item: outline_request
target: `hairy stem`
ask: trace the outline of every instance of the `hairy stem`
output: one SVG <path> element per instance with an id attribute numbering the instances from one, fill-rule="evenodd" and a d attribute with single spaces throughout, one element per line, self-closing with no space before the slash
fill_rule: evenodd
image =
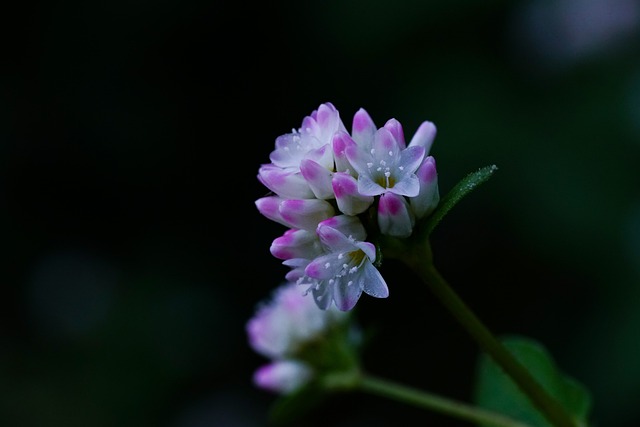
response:
<path id="1" fill-rule="evenodd" d="M 480 346 L 504 371 L 513 380 L 551 424 L 557 427 L 577 427 L 576 423 L 560 405 L 557 401 L 548 394 L 531 374 L 504 346 L 479 319 L 449 285 L 433 265 L 431 251 L 428 243 L 414 246 L 402 256 L 393 256 L 410 267 L 430 288 L 433 293 Z"/>
<path id="2" fill-rule="evenodd" d="M 363 375 L 357 385 L 360 390 L 424 408 L 466 421 L 497 427 L 530 427 L 525 424 L 502 415 L 451 399 L 446 398 L 409 387 L 377 377 L 369 375 Z"/>

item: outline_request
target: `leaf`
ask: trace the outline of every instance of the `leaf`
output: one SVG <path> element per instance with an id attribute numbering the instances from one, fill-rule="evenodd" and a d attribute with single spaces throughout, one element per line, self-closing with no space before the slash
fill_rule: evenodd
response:
<path id="1" fill-rule="evenodd" d="M 444 217 L 462 198 L 468 194 L 478 186 L 488 180 L 497 169 L 497 165 L 491 165 L 480 169 L 477 171 L 469 174 L 455 185 L 440 202 L 434 212 L 428 216 L 425 227 L 426 230 L 425 235 L 428 237 L 436 226 Z"/>
<path id="2" fill-rule="evenodd" d="M 578 382 L 559 371 L 551 356 L 543 346 L 534 340 L 523 337 L 510 337 L 502 340 L 507 349 L 529 370 L 533 377 L 537 379 L 542 387 L 576 420 L 580 426 L 588 426 L 587 420 L 591 406 L 591 397 L 588 391 Z M 482 354 L 479 359 L 474 396 L 475 403 L 481 407 L 501 413 L 536 427 L 553 427 L 535 407 L 518 387 L 487 354 Z"/>

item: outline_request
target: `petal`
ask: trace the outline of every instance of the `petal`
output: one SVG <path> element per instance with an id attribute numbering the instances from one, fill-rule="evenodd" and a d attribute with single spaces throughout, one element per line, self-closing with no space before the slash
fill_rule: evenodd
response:
<path id="1" fill-rule="evenodd" d="M 333 198 L 334 196 L 332 184 L 332 172 L 315 161 L 308 159 L 303 159 L 300 164 L 300 170 L 314 194 L 319 199 L 326 199 Z"/>
<path id="2" fill-rule="evenodd" d="M 314 197 L 314 195 L 302 174 L 293 170 L 279 168 L 274 165 L 263 165 L 259 170 L 258 177 L 259 181 L 269 189 L 281 197 L 288 198 L 308 199 Z"/>
<path id="3" fill-rule="evenodd" d="M 342 279 L 335 285 L 334 289 L 333 298 L 338 309 L 342 311 L 349 311 L 355 306 L 361 295 L 363 290 L 360 282 L 357 277 L 352 277 L 350 281 L 348 276 L 340 278 Z"/>
<path id="4" fill-rule="evenodd" d="M 337 215 L 326 220 L 322 221 L 319 225 L 328 226 L 337 230 L 346 236 L 361 241 L 366 238 L 366 232 L 362 223 L 358 217 L 347 215 Z"/>
<path id="5" fill-rule="evenodd" d="M 309 259 L 303 258 L 293 258 L 282 261 L 282 264 L 292 269 L 288 272 L 287 272 L 285 276 L 286 280 L 291 282 L 295 282 L 304 276 L 304 270 L 310 261 Z"/>
<path id="6" fill-rule="evenodd" d="M 374 159 L 371 154 L 367 151 L 365 151 L 359 147 L 354 145 L 347 145 L 344 150 L 344 153 L 348 161 L 355 171 L 359 176 L 364 175 L 371 175 L 370 169 L 374 163 Z"/>
<path id="7" fill-rule="evenodd" d="M 332 252 L 353 250 L 354 246 L 353 241 L 347 236 L 340 231 L 334 228 L 321 223 L 317 226 L 316 232 L 322 244 L 331 249 Z"/>
<path id="8" fill-rule="evenodd" d="M 372 147 L 375 151 L 374 156 L 377 159 L 384 160 L 388 162 L 395 159 L 402 148 L 399 143 L 390 131 L 384 127 L 377 130 L 375 135 L 374 142 Z"/>
<path id="9" fill-rule="evenodd" d="M 310 259 L 315 257 L 321 253 L 321 248 L 319 240 L 315 233 L 305 230 L 295 230 L 291 229 L 286 231 L 283 235 L 273 240 L 270 249 L 271 254 L 275 257 L 279 259 L 285 260 L 293 258 L 303 258 Z"/>
<path id="10" fill-rule="evenodd" d="M 416 175 L 412 174 L 404 177 L 400 181 L 396 182 L 394 186 L 387 191 L 400 195 L 411 197 L 417 196 L 420 190 L 420 183 Z"/>
<path id="11" fill-rule="evenodd" d="M 420 184 L 420 190 L 417 196 L 410 198 L 409 202 L 412 210 L 417 218 L 421 218 L 432 212 L 438 204 L 440 199 L 439 192 L 435 159 L 429 155 L 425 160 L 416 173 Z"/>
<path id="12" fill-rule="evenodd" d="M 377 256 L 376 252 L 376 248 L 375 245 L 369 242 L 357 242 L 356 245 L 361 251 L 363 251 L 368 258 L 371 262 L 375 261 Z"/>
<path id="13" fill-rule="evenodd" d="M 263 197 L 255 201 L 255 204 L 259 212 L 264 216 L 271 220 L 291 228 L 291 225 L 287 221 L 283 219 L 279 211 L 280 202 L 286 200 L 278 196 L 269 196 Z"/>
<path id="14" fill-rule="evenodd" d="M 301 157 L 306 151 L 301 148 L 302 141 L 300 133 L 294 132 L 279 136 L 276 140 L 275 145 L 276 146 L 275 150 L 271 152 L 269 157 L 272 163 L 276 166 L 284 168 L 291 167 L 297 167 Z"/>
<path id="15" fill-rule="evenodd" d="M 317 257 L 309 263 L 305 269 L 305 273 L 308 277 L 322 281 L 328 279 L 334 278 L 343 268 L 343 262 L 338 257 L 338 253 L 332 253 L 323 256 Z"/>
<path id="16" fill-rule="evenodd" d="M 373 196 L 362 196 L 358 191 L 358 181 L 350 175 L 345 173 L 336 173 L 333 175 L 332 186 L 333 192 L 335 196 L 338 208 L 342 213 L 349 215 L 356 215 L 365 211 L 370 207 L 374 200 Z"/>
<path id="17" fill-rule="evenodd" d="M 341 119 L 338 111 L 332 103 L 327 102 L 319 106 L 316 119 L 320 128 L 320 133 L 318 136 L 322 143 L 329 143 L 334 133 L 339 130 L 346 131 L 346 129 Z"/>
<path id="18" fill-rule="evenodd" d="M 424 121 L 420 126 L 410 141 L 409 146 L 420 146 L 424 147 L 425 151 L 425 155 L 429 153 L 437 132 L 436 127 L 434 123 L 428 121 Z"/>
<path id="19" fill-rule="evenodd" d="M 413 215 L 409 208 L 408 202 L 403 197 L 393 193 L 386 193 L 380 197 L 378 204 L 378 223 L 381 233 L 397 237 L 407 237 L 411 235 L 414 223 Z"/>
<path id="20" fill-rule="evenodd" d="M 413 146 L 405 149 L 401 151 L 399 161 L 397 167 L 402 169 L 402 173 L 407 175 L 414 173 L 424 160 L 425 152 L 424 147 L 418 146 Z"/>
<path id="21" fill-rule="evenodd" d="M 322 310 L 327 310 L 332 302 L 333 298 L 334 287 L 326 282 L 321 282 L 311 288 L 311 293 L 315 303 Z"/>
<path id="22" fill-rule="evenodd" d="M 352 136 L 354 141 L 362 148 L 367 152 L 371 147 L 374 135 L 376 131 L 376 126 L 369 114 L 363 109 L 361 108 L 355 113 L 352 124 Z"/>
<path id="23" fill-rule="evenodd" d="M 373 181 L 369 175 L 361 174 L 358 178 L 358 192 L 363 196 L 375 196 L 383 194 L 387 190 L 377 183 Z"/>
<path id="24" fill-rule="evenodd" d="M 326 201 L 317 199 L 287 199 L 280 202 L 280 213 L 283 219 L 292 225 L 293 228 L 297 228 L 309 230 L 315 230 L 319 222 L 333 216 L 335 211 L 332 205 Z"/>
<path id="25" fill-rule="evenodd" d="M 356 143 L 345 131 L 339 131 L 334 134 L 332 143 L 335 165 L 335 170 L 341 172 L 347 172 L 351 173 L 352 167 L 345 153 L 346 148 L 350 146 L 357 147 Z"/>
<path id="26" fill-rule="evenodd" d="M 362 273 L 364 280 L 364 292 L 371 296 L 378 298 L 387 298 L 389 294 L 388 286 L 379 271 L 370 263 L 365 263 L 362 267 Z"/>
<path id="27" fill-rule="evenodd" d="M 305 158 L 315 161 L 323 167 L 328 170 L 333 170 L 334 166 L 333 152 L 331 144 L 328 143 L 321 146 L 319 148 L 310 150 L 306 153 Z"/>
<path id="28" fill-rule="evenodd" d="M 403 128 L 400 122 L 393 118 L 387 121 L 384 126 L 394 137 L 399 144 L 400 148 L 405 149 L 406 145 Z"/>

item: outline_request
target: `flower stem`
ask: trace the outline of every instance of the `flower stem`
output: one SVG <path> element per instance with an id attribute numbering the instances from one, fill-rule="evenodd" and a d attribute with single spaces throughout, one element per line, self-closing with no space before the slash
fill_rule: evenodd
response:
<path id="1" fill-rule="evenodd" d="M 485 425 L 490 425 L 496 427 L 529 427 L 529 426 L 500 414 L 489 411 L 479 408 L 457 401 L 395 383 L 390 381 L 369 375 L 362 374 L 358 386 L 361 391 L 372 393 L 406 403 L 408 403 L 450 416 L 456 418 Z"/>
<path id="2" fill-rule="evenodd" d="M 421 277 L 440 301 L 481 347 L 513 380 L 551 424 L 557 427 L 576 427 L 576 423 L 566 412 L 555 399 L 550 396 L 530 373 L 504 346 L 479 319 L 449 285 L 436 269 L 431 261 L 431 252 L 428 245 L 414 245 L 415 251 L 409 251 L 409 256 L 400 258 Z"/>

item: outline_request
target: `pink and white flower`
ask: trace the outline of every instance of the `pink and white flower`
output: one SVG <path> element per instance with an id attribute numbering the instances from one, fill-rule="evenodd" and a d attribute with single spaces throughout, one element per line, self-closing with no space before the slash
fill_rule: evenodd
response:
<path id="1" fill-rule="evenodd" d="M 255 315 L 247 322 L 246 329 L 251 347 L 257 352 L 270 359 L 282 359 L 294 357 L 304 344 L 316 339 L 334 325 L 345 320 L 345 314 L 335 309 L 320 310 L 312 300 L 304 295 L 304 290 L 292 282 L 288 282 L 275 289 L 269 301 L 263 301 L 258 305 Z"/>
<path id="2" fill-rule="evenodd" d="M 262 165 L 257 178 L 273 193 L 256 201 L 257 209 L 266 217 L 287 227 L 287 231 L 271 243 L 270 252 L 291 270 L 285 275 L 287 280 L 306 285 L 318 307 L 326 309 L 334 303 L 342 311 L 350 310 L 364 293 L 380 298 L 388 297 L 388 287 L 374 264 L 377 256 L 375 246 L 366 240 L 368 234 L 359 218 L 375 208 L 378 231 L 383 234 L 403 238 L 410 236 L 418 220 L 430 214 L 440 202 L 435 160 L 429 153 L 436 134 L 435 124 L 424 120 L 407 145 L 402 124 L 392 117 L 379 129 L 365 109 L 359 109 L 353 117 L 351 135 L 346 129 L 336 108 L 330 103 L 324 103 L 304 119 L 300 128 L 277 138 L 275 150 L 270 153 L 271 163 Z"/>
<path id="3" fill-rule="evenodd" d="M 254 351 L 268 358 L 270 362 L 255 370 L 253 377 L 254 384 L 261 388 L 284 394 L 292 392 L 312 380 L 316 374 L 315 368 L 304 359 L 302 351 L 306 344 L 326 339 L 337 327 L 345 325 L 349 314 L 330 307 L 322 311 L 304 292 L 299 286 L 292 282 L 286 282 L 274 290 L 270 298 L 260 302 L 253 317 L 245 324 L 249 343 Z"/>
<path id="4" fill-rule="evenodd" d="M 299 284 L 308 285 L 308 291 L 312 294 L 314 302 L 322 309 L 328 309 L 334 301 L 338 310 L 347 311 L 353 308 L 363 292 L 377 298 L 386 298 L 389 294 L 388 287 L 382 276 L 373 264 L 377 256 L 375 247 L 372 243 L 361 240 L 351 234 L 345 234 L 327 222 L 319 223 L 317 231 L 326 253 L 312 260 L 305 268 L 305 276 L 298 280 Z"/>
<path id="5" fill-rule="evenodd" d="M 331 174 L 334 169 L 334 160 L 331 145 L 333 136 L 336 132 L 345 128 L 338 111 L 331 103 L 323 103 L 319 108 L 303 119 L 301 127 L 278 137 L 275 143 L 275 148 L 270 155 L 271 163 L 262 165 L 258 172 L 258 178 L 265 186 L 278 195 L 285 198 L 301 199 L 312 198 L 326 199 L 332 197 L 330 182 Z"/>

